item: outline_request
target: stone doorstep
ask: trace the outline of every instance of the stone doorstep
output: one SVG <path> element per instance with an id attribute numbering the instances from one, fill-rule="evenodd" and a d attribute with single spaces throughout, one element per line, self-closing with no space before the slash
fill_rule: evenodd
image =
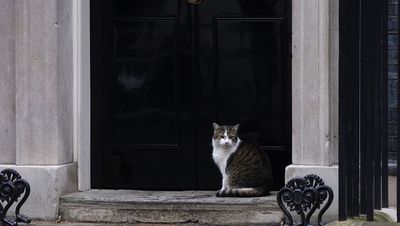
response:
<path id="1" fill-rule="evenodd" d="M 191 224 L 244 225 L 256 224 L 269 225 L 279 225 L 283 216 L 276 201 L 276 192 L 266 197 L 244 198 L 221 198 L 215 197 L 215 191 L 148 191 L 126 190 L 90 190 L 85 192 L 79 192 L 66 195 L 60 198 L 60 215 L 63 220 L 70 222 L 79 222 L 129 224 L 138 224 L 142 223 L 159 224 Z"/>

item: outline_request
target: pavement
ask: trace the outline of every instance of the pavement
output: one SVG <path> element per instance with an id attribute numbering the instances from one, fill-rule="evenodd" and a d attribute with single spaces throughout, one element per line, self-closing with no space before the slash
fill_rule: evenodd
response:
<path id="1" fill-rule="evenodd" d="M 390 222 L 371 222 L 352 220 L 348 220 L 350 221 L 337 222 L 333 222 L 326 225 L 327 226 L 399 226 L 400 224 L 400 223 Z"/>
<path id="2" fill-rule="evenodd" d="M 375 211 L 374 218 L 374 222 L 369 222 L 367 221 L 365 216 L 358 217 L 353 219 L 350 219 L 346 221 L 340 221 L 342 222 L 336 221 L 332 222 L 326 225 L 327 226 L 395 226 L 395 225 L 399 226 L 400 224 L 395 222 L 396 218 L 396 210 L 394 209 L 383 209 L 379 211 Z"/>

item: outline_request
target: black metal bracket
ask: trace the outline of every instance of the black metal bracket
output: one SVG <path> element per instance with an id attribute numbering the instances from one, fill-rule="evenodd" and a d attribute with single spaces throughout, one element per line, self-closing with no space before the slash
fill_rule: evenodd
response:
<path id="1" fill-rule="evenodd" d="M 334 195 L 332 189 L 324 183 L 324 181 L 319 176 L 312 174 L 303 177 L 296 177 L 288 181 L 286 185 L 277 193 L 277 202 L 286 217 L 284 221 L 285 225 L 293 226 L 293 217 L 290 212 L 294 211 L 301 217 L 301 223 L 297 226 L 309 226 L 311 217 L 315 211 L 323 206 L 318 215 L 317 221 L 319 226 L 323 225 L 321 221 L 323 215 L 330 206 L 333 200 Z"/>
<path id="2" fill-rule="evenodd" d="M 0 172 L 0 220 L 3 226 L 17 226 L 19 222 L 24 223 L 30 223 L 31 221 L 28 217 L 20 213 L 20 209 L 27 199 L 30 193 L 30 187 L 29 183 L 25 180 L 21 178 L 20 174 L 16 171 L 12 169 L 5 169 Z M 7 218 L 7 212 L 11 207 L 15 203 L 17 203 L 15 210 L 15 219 Z"/>

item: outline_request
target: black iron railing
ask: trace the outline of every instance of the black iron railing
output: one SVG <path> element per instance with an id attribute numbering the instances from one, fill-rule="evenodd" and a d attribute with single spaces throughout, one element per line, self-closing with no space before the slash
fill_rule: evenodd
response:
<path id="1" fill-rule="evenodd" d="M 374 221 L 374 210 L 388 207 L 388 185 L 387 106 L 387 62 L 388 56 L 387 45 L 387 0 L 373 0 L 369 1 L 357 0 L 340 0 L 339 7 L 339 34 L 340 53 L 339 60 L 339 220 L 345 220 L 349 217 L 354 217 L 365 214 L 368 221 Z"/>

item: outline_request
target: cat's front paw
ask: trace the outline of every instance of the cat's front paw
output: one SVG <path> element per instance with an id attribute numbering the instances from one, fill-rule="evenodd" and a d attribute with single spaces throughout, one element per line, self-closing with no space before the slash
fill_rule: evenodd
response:
<path id="1" fill-rule="evenodd" d="M 222 197 L 222 192 L 223 194 L 222 190 L 218 190 L 215 195 L 218 197 Z"/>

